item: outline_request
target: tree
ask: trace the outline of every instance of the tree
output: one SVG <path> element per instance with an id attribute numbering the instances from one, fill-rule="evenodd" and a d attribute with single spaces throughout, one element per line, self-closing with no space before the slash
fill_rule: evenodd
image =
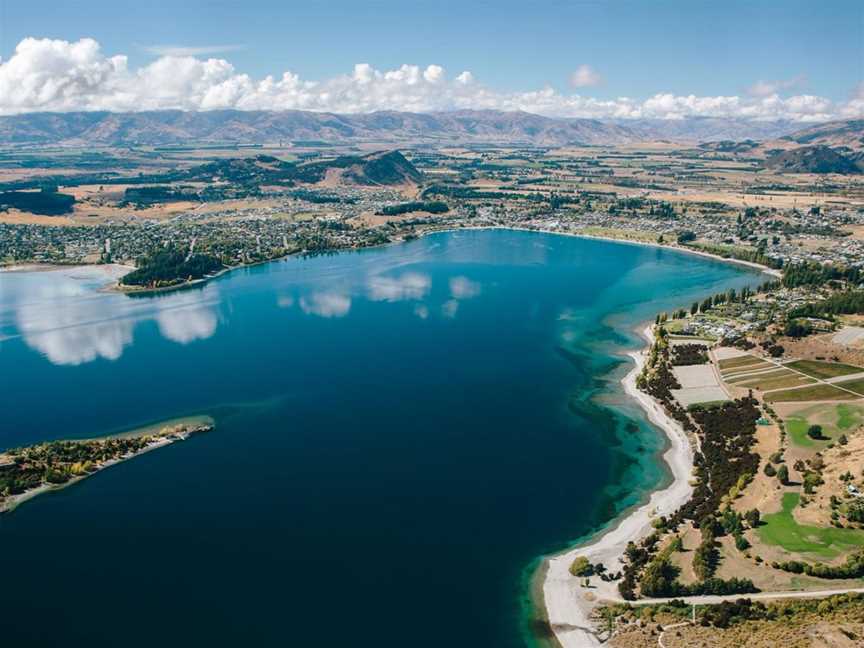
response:
<path id="1" fill-rule="evenodd" d="M 807 434 L 809 438 L 817 440 L 822 438 L 822 429 L 821 425 L 814 424 L 808 427 Z"/>
<path id="2" fill-rule="evenodd" d="M 758 527 L 760 523 L 760 518 L 761 518 L 759 510 L 754 508 L 747 511 L 744 516 L 747 523 L 749 527 L 754 529 Z"/>
<path id="3" fill-rule="evenodd" d="M 794 319 L 787 322 L 784 328 L 784 335 L 793 338 L 800 338 L 805 337 L 812 332 L 812 328 L 807 324 Z"/>
<path id="4" fill-rule="evenodd" d="M 776 476 L 777 472 L 773 466 L 769 463 L 766 463 L 765 467 L 763 471 L 766 476 L 771 477 Z"/>
<path id="5" fill-rule="evenodd" d="M 789 477 L 788 470 L 785 464 L 780 466 L 779 470 L 777 471 L 777 475 L 778 479 L 782 484 L 787 485 Z"/>
<path id="6" fill-rule="evenodd" d="M 578 577 L 589 577 L 594 574 L 594 568 L 585 556 L 580 556 L 576 557 L 571 565 L 569 570 L 572 575 Z"/>

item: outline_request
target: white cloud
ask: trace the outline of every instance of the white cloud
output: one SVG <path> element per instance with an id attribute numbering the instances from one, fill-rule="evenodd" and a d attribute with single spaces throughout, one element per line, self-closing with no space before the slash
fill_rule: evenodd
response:
<path id="1" fill-rule="evenodd" d="M 394 302 L 409 299 L 418 300 L 423 298 L 428 293 L 431 286 L 431 279 L 428 275 L 412 272 L 408 272 L 397 278 L 393 277 L 377 276 L 370 277 L 367 283 L 367 290 L 370 299 L 374 301 L 385 301 Z"/>
<path id="2" fill-rule="evenodd" d="M 760 80 L 748 88 L 747 92 L 751 97 L 764 98 L 804 86 L 806 83 L 806 76 L 800 75 L 790 79 L 768 81 Z"/>
<path id="3" fill-rule="evenodd" d="M 841 115 L 845 117 L 856 117 L 864 115 L 864 81 L 861 81 L 855 88 L 851 94 L 849 100 L 841 109 Z"/>
<path id="4" fill-rule="evenodd" d="M 570 83 L 574 88 L 588 87 L 598 85 L 602 83 L 602 78 L 590 65 L 582 64 L 571 74 Z"/>
<path id="5" fill-rule="evenodd" d="M 222 45 L 200 46 L 164 45 L 153 45 L 142 48 L 149 53 L 158 56 L 180 57 L 199 56 L 207 56 L 222 53 L 228 53 L 243 50 L 245 46 L 239 45 Z"/>
<path id="6" fill-rule="evenodd" d="M 643 100 L 626 97 L 603 99 L 559 92 L 549 87 L 523 92 L 496 91 L 478 82 L 468 70 L 453 78 L 440 65 L 403 65 L 393 70 L 378 70 L 368 64 L 357 64 L 350 73 L 321 80 L 305 80 L 293 72 L 256 79 L 235 69 L 229 61 L 219 58 L 199 58 L 202 48 L 163 48 L 162 55 L 148 64 L 131 70 L 126 55 L 107 56 L 93 38 L 74 41 L 28 38 L 21 41 L 10 59 L 0 61 L 0 115 L 39 111 L 103 110 L 128 111 L 163 109 L 202 110 L 234 108 L 244 110 L 279 110 L 292 109 L 354 113 L 390 110 L 423 112 L 458 109 L 518 110 L 559 117 L 678 119 L 688 117 L 731 117 L 817 121 L 861 114 L 863 101 L 860 96 L 841 104 L 814 95 L 779 96 L 780 86 L 790 82 L 760 82 L 750 96 L 681 96 L 661 92 Z M 581 66 L 574 74 L 575 85 L 583 87 L 600 79 L 589 66 Z"/>

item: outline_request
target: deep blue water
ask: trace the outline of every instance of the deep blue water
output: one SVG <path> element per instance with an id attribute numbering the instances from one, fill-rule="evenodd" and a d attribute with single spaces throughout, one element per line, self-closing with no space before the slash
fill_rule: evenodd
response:
<path id="1" fill-rule="evenodd" d="M 211 414 L 218 423 L 215 431 L 129 461 L 56 494 L 39 498 L 0 518 L 0 601 L 3 646 L 241 646 L 363 647 L 524 646 L 520 616 L 525 570 L 539 555 L 561 549 L 633 503 L 665 477 L 657 458 L 664 440 L 621 395 L 617 383 L 627 366 L 619 354 L 639 344 L 631 331 L 658 311 L 684 305 L 722 289 L 758 284 L 762 279 L 748 270 L 667 250 L 524 232 L 478 231 L 438 234 L 399 246 L 307 259 L 291 259 L 230 273 L 200 288 L 151 298 L 98 292 L 101 270 L 0 274 L 0 448 L 57 438 L 90 437 L 189 414 Z"/>

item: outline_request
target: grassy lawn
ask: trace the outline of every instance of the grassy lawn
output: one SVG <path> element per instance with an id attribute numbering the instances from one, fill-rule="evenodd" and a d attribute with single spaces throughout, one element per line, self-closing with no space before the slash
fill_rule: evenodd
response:
<path id="1" fill-rule="evenodd" d="M 818 444 L 825 445 L 830 442 L 830 438 L 823 441 L 816 441 L 812 439 L 806 434 L 810 424 L 808 420 L 800 418 L 790 418 L 785 421 L 786 425 L 786 430 L 790 438 L 795 445 L 802 447 L 812 447 Z M 823 429 L 823 436 L 827 436 L 824 431 Z"/>
<path id="2" fill-rule="evenodd" d="M 583 233 L 593 236 L 600 236 L 619 239 L 648 242 L 656 242 L 658 237 L 656 233 L 649 231 L 626 229 L 595 227 L 587 227 L 583 229 Z"/>
<path id="3" fill-rule="evenodd" d="M 764 516 L 763 523 L 756 531 L 764 544 L 777 545 L 790 552 L 812 554 L 827 558 L 834 558 L 844 551 L 857 547 L 864 546 L 864 531 L 826 527 L 820 527 L 797 524 L 792 513 L 799 503 L 800 497 L 799 493 L 788 492 L 783 495 L 781 512 Z"/>
<path id="4" fill-rule="evenodd" d="M 810 405 L 802 409 L 794 410 L 784 417 L 787 433 L 794 444 L 803 447 L 820 449 L 829 443 L 841 433 L 849 431 L 864 424 L 864 409 L 861 405 L 849 403 L 833 404 Z M 822 426 L 823 436 L 828 437 L 824 440 L 814 440 L 807 436 L 806 431 L 813 423 Z"/>
<path id="5" fill-rule="evenodd" d="M 783 390 L 774 392 L 770 392 L 765 395 L 765 400 L 771 402 L 791 402 L 806 401 L 829 400 L 853 400 L 857 398 L 855 395 L 827 384 L 818 384 L 813 386 L 796 389 Z"/>
<path id="6" fill-rule="evenodd" d="M 841 404 L 836 407 L 837 415 L 836 427 L 843 432 L 857 425 L 861 425 L 864 420 L 864 410 L 860 407 L 845 404 Z"/>
<path id="7" fill-rule="evenodd" d="M 822 379 L 864 372 L 864 368 L 846 364 L 811 360 L 798 360 L 785 365 L 813 377 Z"/>

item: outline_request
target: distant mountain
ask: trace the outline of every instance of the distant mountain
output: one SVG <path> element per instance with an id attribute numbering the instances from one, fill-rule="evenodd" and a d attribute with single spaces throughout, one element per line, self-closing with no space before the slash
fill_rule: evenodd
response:
<path id="1" fill-rule="evenodd" d="M 847 175 L 863 173 L 864 166 L 853 158 L 846 155 L 837 149 L 822 145 L 800 147 L 778 153 L 767 158 L 765 167 L 778 171 L 792 173 L 812 173 L 821 174 L 834 173 Z"/>
<path id="2" fill-rule="evenodd" d="M 117 146 L 161 146 L 185 144 L 322 142 L 340 144 L 371 142 L 398 145 L 408 143 L 533 145 L 553 147 L 571 145 L 627 144 L 656 140 L 690 142 L 780 137 L 796 129 L 790 122 L 757 122 L 745 120 L 709 118 L 673 120 L 607 120 L 551 118 L 523 112 L 473 111 L 467 110 L 426 114 L 390 111 L 348 115 L 303 111 L 252 111 L 220 110 L 203 112 L 161 111 L 126 113 L 95 112 L 39 113 L 0 117 L 0 144 L 90 145 Z"/>
<path id="3" fill-rule="evenodd" d="M 732 118 L 698 117 L 683 119 L 641 119 L 629 121 L 621 120 L 615 123 L 625 123 L 645 141 L 656 140 L 665 140 L 681 142 L 708 142 L 742 140 L 760 140 L 776 138 L 794 131 L 801 125 L 787 120 L 767 121 Z"/>

